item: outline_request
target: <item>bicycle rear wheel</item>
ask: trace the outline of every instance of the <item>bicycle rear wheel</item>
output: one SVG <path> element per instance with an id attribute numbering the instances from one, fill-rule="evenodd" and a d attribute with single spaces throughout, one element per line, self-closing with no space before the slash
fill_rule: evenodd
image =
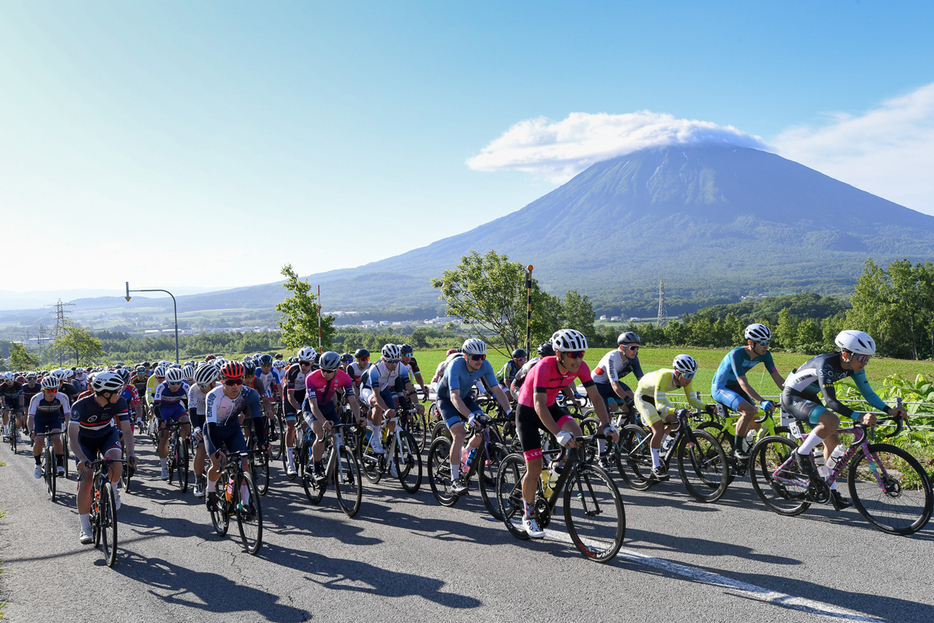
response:
<path id="1" fill-rule="evenodd" d="M 177 484 L 181 492 L 187 492 L 189 481 L 189 454 L 187 440 L 180 437 L 176 443 L 175 468 L 177 479 Z"/>
<path id="2" fill-rule="evenodd" d="M 45 479 L 50 500 L 54 502 L 56 494 L 56 485 L 57 473 L 55 456 L 50 440 L 46 440 L 45 459 Z"/>
<path id="3" fill-rule="evenodd" d="M 262 543 L 262 532 L 263 528 L 261 503 L 256 486 L 251 474 L 244 473 L 240 488 L 235 491 L 235 498 L 237 503 L 235 508 L 238 527 L 245 550 L 253 556 L 258 552 Z M 240 490 L 245 486 L 247 495 L 244 502 Z"/>
<path id="4" fill-rule="evenodd" d="M 848 469 L 848 486 L 855 507 L 860 514 L 875 527 L 884 532 L 900 535 L 909 535 L 923 528 L 931 517 L 934 497 L 930 480 L 920 463 L 907 452 L 896 446 L 888 444 L 870 444 L 868 457 L 862 450 L 852 460 Z"/>
<path id="5" fill-rule="evenodd" d="M 65 471 L 65 478 L 67 479 L 70 473 L 69 462 L 70 464 L 70 459 L 69 436 L 67 432 L 67 422 L 66 424 L 66 430 L 62 435 L 64 467 Z"/>
<path id="6" fill-rule="evenodd" d="M 599 562 L 605 562 L 613 558 L 621 548 L 625 534 L 625 515 L 621 496 L 611 477 L 601 468 L 589 465 L 580 469 L 568 483 L 564 493 L 563 503 L 565 519 L 571 539 L 586 558 Z"/>
<path id="7" fill-rule="evenodd" d="M 637 425 L 626 425 L 621 432 L 618 452 L 619 456 L 619 463 L 618 467 L 621 477 L 627 485 L 636 490 L 647 490 L 652 484 L 650 477 L 652 466 L 652 461 L 650 445 L 651 433 Z"/>
<path id="8" fill-rule="evenodd" d="M 418 445 L 418 452 L 422 452 L 428 444 L 429 432 L 428 418 L 427 413 L 420 414 L 416 411 L 410 415 L 409 425 L 408 429 L 415 439 Z"/>
<path id="9" fill-rule="evenodd" d="M 127 453 L 126 444 L 122 444 L 121 452 L 122 456 L 121 457 L 123 461 L 121 473 L 121 480 L 124 492 L 128 492 L 130 487 L 131 478 L 131 467 Z"/>
<path id="10" fill-rule="evenodd" d="M 16 454 L 17 450 L 17 436 L 18 432 L 15 425 L 15 416 L 11 413 L 9 416 L 9 423 L 8 430 L 10 446 L 13 453 Z"/>
<path id="11" fill-rule="evenodd" d="M 99 513 L 98 518 L 100 527 L 102 551 L 107 566 L 112 567 L 116 561 L 117 545 L 117 524 L 115 499 L 111 481 L 106 479 L 102 485 L 99 503 Z"/>
<path id="12" fill-rule="evenodd" d="M 528 533 L 523 529 L 521 522 L 523 515 L 522 486 L 522 480 L 527 470 L 524 455 L 514 453 L 507 456 L 501 463 L 497 474 L 495 491 L 499 513 L 510 533 L 515 537 L 522 540 L 529 540 Z"/>
<path id="13" fill-rule="evenodd" d="M 769 509 L 781 515 L 794 516 L 801 514 L 811 505 L 806 496 L 808 488 L 808 476 L 799 471 L 792 455 L 797 450 L 797 446 L 790 438 L 779 436 L 769 436 L 762 439 L 754 445 L 750 453 L 750 480 L 757 495 Z"/>
<path id="14" fill-rule="evenodd" d="M 261 452 L 251 456 L 250 461 L 254 483 L 256 484 L 259 495 L 264 495 L 268 492 L 269 478 L 269 472 L 270 454 L 267 452 Z"/>
<path id="15" fill-rule="evenodd" d="M 488 511 L 496 519 L 502 519 L 495 493 L 496 477 L 500 466 L 509 452 L 504 445 L 497 443 L 481 445 L 481 451 L 476 459 L 479 463 L 476 467 L 480 495 Z"/>
<path id="16" fill-rule="evenodd" d="M 684 437 L 679 444 L 677 451 L 677 459 L 679 475 L 688 492 L 699 501 L 706 502 L 716 501 L 725 493 L 729 480 L 729 470 L 723 449 L 714 437 L 705 431 L 695 429 L 690 432 L 690 436 Z"/>
<path id="17" fill-rule="evenodd" d="M 371 483 L 376 484 L 380 481 L 382 474 L 381 461 L 383 456 L 374 451 L 370 442 L 373 433 L 372 429 L 367 429 L 358 436 L 358 449 L 357 453 L 362 473 Z"/>
<path id="18" fill-rule="evenodd" d="M 362 494 L 362 485 L 358 462 L 350 449 L 342 445 L 338 455 L 338 459 L 334 474 L 335 491 L 340 507 L 348 517 L 354 517 L 360 509 Z"/>
<path id="19" fill-rule="evenodd" d="M 226 498 L 227 474 L 222 472 L 221 478 L 215 485 L 220 489 L 217 493 L 217 502 L 215 510 L 211 511 L 210 513 L 215 532 L 220 536 L 225 536 L 229 528 L 230 506 L 231 502 Z"/>
<path id="20" fill-rule="evenodd" d="M 271 460 L 278 460 L 284 453 L 285 443 L 285 439 L 283 418 L 276 412 L 271 419 L 267 417 L 267 440 L 269 440 L 269 452 Z"/>
<path id="21" fill-rule="evenodd" d="M 443 437 L 438 437 L 430 444 L 427 461 L 428 482 L 432 492 L 437 501 L 444 506 L 451 506 L 455 504 L 458 498 L 453 493 L 452 489 L 450 463 L 450 452 L 451 442 Z"/>
<path id="22" fill-rule="evenodd" d="M 404 490 L 411 494 L 416 493 L 420 487 L 423 478 L 422 461 L 415 438 L 405 430 L 397 430 L 398 438 L 398 443 L 394 444 L 392 459 L 395 463 L 399 479 Z"/>

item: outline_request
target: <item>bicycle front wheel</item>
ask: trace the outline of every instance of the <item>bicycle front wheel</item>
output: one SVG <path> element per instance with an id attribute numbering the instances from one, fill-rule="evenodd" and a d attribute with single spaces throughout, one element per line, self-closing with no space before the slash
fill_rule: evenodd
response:
<path id="1" fill-rule="evenodd" d="M 240 487 L 235 493 L 237 503 L 235 508 L 238 527 L 245 550 L 251 555 L 255 555 L 260 549 L 262 542 L 262 516 L 261 503 L 255 483 L 250 474 L 244 472 Z M 242 495 L 245 488 L 246 496 Z"/>
<path id="2" fill-rule="evenodd" d="M 45 479 L 50 500 L 54 502 L 56 494 L 56 482 L 57 470 L 55 466 L 55 456 L 50 441 L 46 441 L 45 457 Z"/>
<path id="3" fill-rule="evenodd" d="M 564 512 L 567 527 L 572 540 L 585 557 L 596 562 L 605 562 L 611 560 L 618 552 L 622 545 L 625 534 L 625 514 L 622 500 L 618 489 L 607 472 L 596 466 L 589 465 L 580 469 L 566 487 L 563 500 Z"/>
<path id="4" fill-rule="evenodd" d="M 496 477 L 500 466 L 509 452 L 504 445 L 495 443 L 481 445 L 482 452 L 478 454 L 476 461 L 481 461 L 476 467 L 480 494 L 486 508 L 495 519 L 502 519 L 499 510 L 499 506 L 495 494 Z"/>
<path id="5" fill-rule="evenodd" d="M 374 451 L 372 447 L 371 440 L 373 433 L 372 429 L 368 429 L 358 436 L 358 448 L 357 453 L 361 469 L 367 480 L 374 484 L 378 484 L 382 475 L 382 455 Z"/>
<path id="6" fill-rule="evenodd" d="M 806 497 L 808 486 L 808 476 L 799 472 L 792 454 L 798 447 L 790 438 L 779 436 L 770 436 L 762 439 L 754 445 L 750 453 L 750 480 L 757 495 L 769 509 L 781 515 L 795 516 L 804 512 L 810 505 Z"/>
<path id="7" fill-rule="evenodd" d="M 395 461 L 398 476 L 404 490 L 411 494 L 416 493 L 420 487 L 423 478 L 422 461 L 417 442 L 411 434 L 403 430 L 397 430 L 398 442 L 394 444 L 392 461 Z"/>
<path id="8" fill-rule="evenodd" d="M 884 532 L 900 535 L 912 534 L 923 528 L 931 517 L 934 497 L 930 480 L 920 463 L 907 452 L 896 446 L 888 444 L 870 444 L 868 456 L 863 450 L 855 456 L 849 466 L 848 486 L 855 507 L 861 515 L 875 527 Z"/>
<path id="9" fill-rule="evenodd" d="M 107 566 L 111 567 L 115 564 L 117 549 L 117 524 L 115 499 L 111 481 L 105 480 L 102 486 L 99 504 L 99 513 L 98 517 L 101 535 L 102 552 Z"/>
<path id="10" fill-rule="evenodd" d="M 450 456 L 451 443 L 447 438 L 437 437 L 430 445 L 427 461 L 428 481 L 432 492 L 438 502 L 444 506 L 453 506 L 459 498 L 453 494 L 451 481 Z"/>
<path id="11" fill-rule="evenodd" d="M 268 492 L 269 478 L 269 470 L 270 456 L 268 452 L 261 452 L 252 456 L 250 461 L 252 468 L 254 482 L 256 483 L 259 495 L 264 495 Z"/>
<path id="12" fill-rule="evenodd" d="M 226 535 L 229 527 L 230 507 L 231 501 L 227 499 L 226 495 L 227 479 L 226 473 L 223 473 L 221 478 L 216 484 L 218 490 L 216 508 L 210 513 L 215 532 L 220 536 Z"/>
<path id="13" fill-rule="evenodd" d="M 618 469 L 621 476 L 628 486 L 636 490 L 647 490 L 652 484 L 650 477 L 652 466 L 652 460 L 650 444 L 652 434 L 639 425 L 626 425 L 621 432 L 618 453 L 619 460 Z"/>
<path id="14" fill-rule="evenodd" d="M 186 492 L 188 487 L 189 479 L 189 454 L 188 445 L 185 439 L 179 438 L 176 447 L 175 467 L 177 479 L 177 484 L 181 492 Z"/>
<path id="15" fill-rule="evenodd" d="M 528 534 L 523 528 L 521 523 L 523 515 L 522 482 L 527 470 L 523 454 L 514 453 L 507 456 L 501 463 L 497 474 L 495 491 L 499 512 L 509 532 L 515 537 L 522 540 L 529 540 Z"/>
<path id="16" fill-rule="evenodd" d="M 360 509 L 362 494 L 362 485 L 358 462 L 350 449 L 342 445 L 338 456 L 338 460 L 334 475 L 335 491 L 340 507 L 348 517 L 354 517 Z"/>
<path id="17" fill-rule="evenodd" d="M 690 432 L 690 436 L 682 439 L 677 450 L 677 459 L 679 475 L 688 492 L 700 501 L 709 503 L 720 499 L 725 492 L 729 481 L 729 470 L 726 457 L 722 447 L 713 436 L 704 431 L 696 429 Z"/>

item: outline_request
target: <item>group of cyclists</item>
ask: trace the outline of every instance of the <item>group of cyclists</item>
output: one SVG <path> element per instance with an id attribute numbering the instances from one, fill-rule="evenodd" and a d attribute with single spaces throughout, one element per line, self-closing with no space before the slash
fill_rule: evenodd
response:
<path id="1" fill-rule="evenodd" d="M 268 423 L 277 417 L 283 420 L 286 475 L 293 478 L 300 467 L 321 483 L 326 478 L 322 464 L 328 430 L 347 420 L 368 431 L 372 451 L 382 453 L 383 430 L 407 425 L 403 412 L 425 417 L 425 404 L 433 394 L 432 409 L 450 434 L 450 489 L 460 496 L 470 489 L 464 474 L 483 439 L 470 431 L 487 417 L 480 400 L 494 404 L 514 425 L 515 436 L 527 468 L 521 482 L 522 528 L 530 539 L 545 537 L 533 511 L 543 467 L 543 445 L 550 440 L 565 448 L 578 448 L 583 429 L 568 407 L 589 403 L 598 422 L 601 439 L 594 461 L 601 464 L 608 445 L 619 443 L 621 426 L 639 421 L 651 436 L 652 480 L 668 480 L 667 468 L 659 458 L 665 439 L 687 412 L 668 395 L 680 388 L 694 411 L 710 411 L 691 387 L 699 366 L 690 354 L 677 354 L 670 367 L 644 374 L 639 360 L 640 336 L 629 330 L 618 336 L 618 347 L 604 354 L 592 371 L 584 359 L 589 346 L 585 335 L 574 329 L 561 329 L 539 347 L 537 358 L 518 348 L 497 375 L 487 358 L 487 344 L 471 337 L 440 363 L 428 388 L 410 345 L 385 344 L 374 363 L 366 349 L 342 354 L 303 347 L 292 357 L 259 353 L 238 361 L 210 355 L 200 362 L 124 365 L 86 370 L 81 368 L 2 374 L 3 439 L 31 437 L 37 479 L 44 475 L 41 460 L 46 442 L 52 445 L 56 463 L 45 468 L 65 472 L 64 434 L 78 470 L 79 541 L 93 542 L 89 519 L 91 462 L 101 456 L 112 461 L 109 472 L 119 509 L 121 471 L 137 468 L 134 428 L 156 428 L 162 480 L 169 479 L 169 430 L 175 427 L 194 447 L 195 497 L 204 498 L 207 511 L 217 511 L 219 481 L 226 455 L 246 453 L 249 439 L 262 452 L 278 429 Z M 740 415 L 730 453 L 736 460 L 748 460 L 747 433 L 757 427 L 756 414 L 777 408 L 750 384 L 747 373 L 761 363 L 781 392 L 781 411 L 810 427 L 794 458 L 803 473 L 819 478 L 811 453 L 821 443 L 826 459 L 835 450 L 841 417 L 872 426 L 877 416 L 853 411 L 836 398 L 834 383 L 849 377 L 872 408 L 898 418 L 907 415 L 903 407 L 888 407 L 867 383 L 864 369 L 875 352 L 875 341 L 862 331 L 844 330 L 834 340 L 840 350 L 812 358 L 783 378 L 769 353 L 771 330 L 756 322 L 745 329 L 745 342 L 725 355 L 714 376 L 710 392 L 715 403 Z M 298 465 L 295 443 L 299 433 L 313 439 L 306 464 Z M 838 511 L 851 503 L 832 486 L 832 503 Z M 250 492 L 241 490 L 240 502 L 249 513 Z M 242 469 L 250 469 L 242 454 Z"/>

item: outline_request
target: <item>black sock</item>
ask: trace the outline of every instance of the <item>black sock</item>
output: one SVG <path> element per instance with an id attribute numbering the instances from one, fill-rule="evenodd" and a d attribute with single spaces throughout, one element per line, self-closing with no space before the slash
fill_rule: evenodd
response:
<path id="1" fill-rule="evenodd" d="M 41 465 L 41 455 L 34 455 L 35 464 L 38 466 Z"/>
<path id="2" fill-rule="evenodd" d="M 65 463 L 64 464 L 65 459 L 63 454 L 56 454 L 56 462 L 57 466 L 61 466 L 63 467 Z"/>

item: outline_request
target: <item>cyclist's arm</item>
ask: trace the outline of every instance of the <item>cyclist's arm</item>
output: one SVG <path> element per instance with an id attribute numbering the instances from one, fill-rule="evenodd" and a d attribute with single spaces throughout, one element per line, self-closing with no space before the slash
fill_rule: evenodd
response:
<path id="1" fill-rule="evenodd" d="M 755 390 L 749 383 L 745 375 L 743 376 L 738 376 L 737 381 L 739 385 L 747 394 L 751 398 L 757 402 L 760 403 L 764 402 L 764 399 Z"/>
<path id="2" fill-rule="evenodd" d="M 495 385 L 492 390 L 493 394 L 496 398 L 500 405 L 503 410 L 503 413 L 509 413 L 511 407 L 508 399 L 503 389 L 500 385 Z"/>
<path id="3" fill-rule="evenodd" d="M 601 424 L 605 426 L 610 423 L 609 416 L 607 412 L 605 403 L 601 397 L 596 387 L 596 384 L 591 381 L 583 384 L 593 406 L 595 412 Z"/>
<path id="4" fill-rule="evenodd" d="M 872 407 L 881 411 L 887 414 L 891 414 L 894 409 L 885 404 L 870 386 L 863 370 L 852 376 L 857 387 L 864 398 Z"/>
<path id="5" fill-rule="evenodd" d="M 547 393 L 545 388 L 536 388 L 534 392 L 533 401 L 535 410 L 543 426 L 553 435 L 557 437 L 561 431 L 552 416 L 547 404 Z"/>
<path id="6" fill-rule="evenodd" d="M 452 403 L 458 411 L 461 414 L 469 418 L 472 413 L 463 400 L 461 396 L 460 389 L 449 389 L 449 395 Z"/>
<path id="7" fill-rule="evenodd" d="M 820 381 L 820 389 L 824 404 L 827 408 L 841 415 L 854 420 L 858 420 L 862 414 L 851 409 L 839 401 L 836 394 L 832 377 L 828 376 Z"/>

